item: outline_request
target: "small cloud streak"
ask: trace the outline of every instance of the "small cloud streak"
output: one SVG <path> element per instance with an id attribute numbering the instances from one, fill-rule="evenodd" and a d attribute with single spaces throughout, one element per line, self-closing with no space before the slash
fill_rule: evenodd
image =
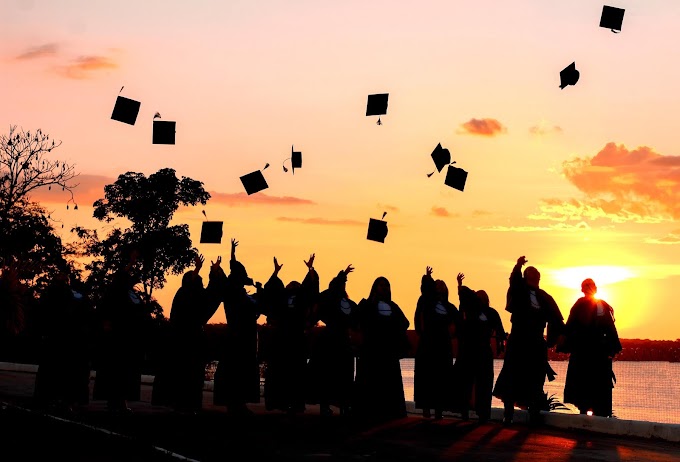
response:
<path id="1" fill-rule="evenodd" d="M 317 217 L 311 218 L 287 217 L 277 217 L 276 219 L 277 221 L 319 225 L 347 226 L 366 226 L 366 223 L 355 220 L 347 219 L 332 220 L 324 218 Z"/>
<path id="2" fill-rule="evenodd" d="M 30 48 L 15 57 L 15 60 L 21 61 L 38 59 L 55 56 L 57 54 L 59 47 L 56 43 L 49 43 Z"/>
<path id="3" fill-rule="evenodd" d="M 453 216 L 451 214 L 446 208 L 433 206 L 431 210 L 431 214 L 438 217 L 449 217 Z"/>
<path id="4" fill-rule="evenodd" d="M 386 204 L 378 204 L 378 208 L 388 211 L 394 212 L 398 212 L 399 210 L 399 208 L 395 206 Z"/>
<path id="5" fill-rule="evenodd" d="M 116 69 L 118 68 L 118 64 L 112 61 L 110 58 L 102 56 L 81 56 L 68 64 L 56 67 L 54 70 L 57 74 L 70 79 L 81 80 L 92 78 L 94 72 L 105 70 Z"/>
<path id="6" fill-rule="evenodd" d="M 544 121 L 542 121 L 537 124 L 529 128 L 529 133 L 533 135 L 539 136 L 543 136 L 553 134 L 561 134 L 563 131 L 561 127 L 557 125 L 552 125 Z"/>
<path id="7" fill-rule="evenodd" d="M 252 195 L 248 195 L 244 192 L 236 193 L 222 193 L 210 191 L 211 198 L 208 202 L 223 204 L 231 207 L 257 205 L 315 205 L 315 201 L 289 196 L 271 196 L 261 192 Z"/>
<path id="8" fill-rule="evenodd" d="M 538 232 L 561 231 L 576 231 L 591 230 L 590 226 L 585 222 L 580 222 L 576 224 L 557 223 L 545 226 L 493 226 L 479 227 L 473 228 L 480 231 L 501 232 Z"/>
<path id="9" fill-rule="evenodd" d="M 672 245 L 680 244 L 680 229 L 678 229 L 668 233 L 667 235 L 660 238 L 649 238 L 645 240 L 645 243 L 653 244 Z"/>
<path id="10" fill-rule="evenodd" d="M 479 210 L 474 210 L 471 214 L 472 217 L 479 217 L 492 215 L 492 212 L 490 212 L 485 210 L 481 210 L 477 209 Z"/>
<path id="11" fill-rule="evenodd" d="M 495 136 L 502 133 L 505 133 L 507 130 L 498 120 L 491 118 L 476 119 L 474 118 L 460 125 L 459 133 L 491 137 Z"/>

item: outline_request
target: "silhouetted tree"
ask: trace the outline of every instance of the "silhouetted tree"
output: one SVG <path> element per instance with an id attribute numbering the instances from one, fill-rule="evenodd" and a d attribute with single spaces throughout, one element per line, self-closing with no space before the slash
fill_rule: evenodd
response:
<path id="1" fill-rule="evenodd" d="M 74 166 L 63 161 L 55 160 L 49 158 L 52 151 L 62 145 L 61 141 L 50 140 L 50 136 L 39 129 L 32 133 L 14 125 L 9 127 L 9 135 L 0 135 L 0 233 L 5 228 L 10 210 L 21 202 L 29 200 L 29 194 L 38 188 L 46 186 L 50 188 L 54 186 L 59 187 L 72 193 L 77 184 L 68 184 L 77 175 L 74 170 Z"/>
<path id="2" fill-rule="evenodd" d="M 147 177 L 141 173 L 129 172 L 120 175 L 115 183 L 105 186 L 105 197 L 93 203 L 95 219 L 109 223 L 118 218 L 126 218 L 132 225 L 125 229 L 114 227 L 102 241 L 96 231 L 78 227 L 73 229 L 80 239 L 81 255 L 95 258 L 85 268 L 90 271 L 89 282 L 95 293 L 107 283 L 113 269 L 120 266 L 121 250 L 129 246 L 136 246 L 141 252 L 140 279 L 146 301 L 151 303 L 153 291 L 164 287 L 167 273 L 179 275 L 191 265 L 198 252 L 192 245 L 187 224 L 170 225 L 171 220 L 179 205 L 205 205 L 211 195 L 203 189 L 203 183 L 186 177 L 178 179 L 174 169 L 165 168 Z"/>

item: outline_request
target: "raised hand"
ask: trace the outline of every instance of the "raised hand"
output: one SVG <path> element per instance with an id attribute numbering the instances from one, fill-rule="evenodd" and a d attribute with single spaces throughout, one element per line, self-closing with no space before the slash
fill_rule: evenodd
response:
<path id="1" fill-rule="evenodd" d="M 431 276 L 433 272 L 433 268 L 429 266 L 427 266 L 426 269 L 426 274 L 427 276 Z"/>
<path id="2" fill-rule="evenodd" d="M 203 265 L 204 262 L 204 258 L 202 254 L 200 254 L 194 257 L 194 262 L 196 270 L 197 271 L 201 269 Z"/>
<path id="3" fill-rule="evenodd" d="M 465 277 L 466 276 L 462 273 L 458 273 L 457 278 L 459 288 L 461 285 L 462 287 L 462 282 Z"/>
<path id="4" fill-rule="evenodd" d="M 231 259 L 234 260 L 235 260 L 235 256 L 236 248 L 237 247 L 239 243 L 233 237 L 231 240 Z"/>
<path id="5" fill-rule="evenodd" d="M 311 254 L 311 255 L 308 261 L 302 261 L 305 263 L 309 270 L 313 269 L 313 263 L 315 258 L 315 254 Z"/>
<path id="6" fill-rule="evenodd" d="M 345 275 L 347 275 L 352 272 L 354 271 L 354 266 L 353 268 L 351 264 L 350 263 L 344 271 Z"/>
<path id="7" fill-rule="evenodd" d="M 528 262 L 528 260 L 524 257 L 526 256 L 522 256 L 518 258 L 517 263 L 518 264 L 522 266 Z"/>
<path id="8" fill-rule="evenodd" d="M 214 262 L 211 261 L 211 271 L 213 270 L 217 270 L 221 269 L 221 256 L 218 256 L 216 261 Z"/>
<path id="9" fill-rule="evenodd" d="M 274 266 L 274 274 L 278 274 L 283 265 L 284 264 L 279 264 L 276 257 L 273 258 Z"/>

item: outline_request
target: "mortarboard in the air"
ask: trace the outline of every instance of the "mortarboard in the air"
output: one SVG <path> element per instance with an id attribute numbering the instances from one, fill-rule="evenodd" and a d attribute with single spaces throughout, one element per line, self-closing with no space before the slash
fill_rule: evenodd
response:
<path id="1" fill-rule="evenodd" d="M 222 239 L 223 233 L 223 221 L 203 221 L 200 238 L 200 243 L 213 243 L 220 244 Z"/>
<path id="2" fill-rule="evenodd" d="M 450 151 L 447 149 L 442 147 L 440 142 L 435 148 L 431 155 L 436 167 L 437 171 L 440 172 L 446 165 L 451 163 L 451 158 Z M 426 176 L 430 177 L 435 173 L 433 172 Z"/>
<path id="3" fill-rule="evenodd" d="M 382 220 L 370 218 L 367 234 L 367 239 L 370 240 L 383 243 L 388 233 L 387 222 Z M 384 219 L 386 212 L 384 212 L 382 218 Z"/>
<path id="4" fill-rule="evenodd" d="M 368 95 L 366 112 L 366 116 L 383 115 L 387 114 L 388 100 L 389 93 L 383 93 L 381 94 L 374 94 Z M 383 124 L 382 123 L 379 116 L 377 123 L 379 125 Z"/>
<path id="5" fill-rule="evenodd" d="M 176 121 L 170 121 L 154 120 L 161 117 L 159 113 L 154 116 L 153 125 L 153 133 L 152 140 L 153 144 L 168 144 L 175 145 Z"/>
<path id="6" fill-rule="evenodd" d="M 302 164 L 302 153 L 299 151 L 294 151 L 294 147 L 292 145 L 291 152 L 291 156 L 289 159 L 285 159 L 287 160 L 291 160 L 292 173 L 294 174 L 295 169 L 297 168 L 301 168 Z M 288 172 L 288 170 L 285 166 L 285 161 L 284 159 L 284 163 L 283 168 L 284 172 Z"/>
<path id="7" fill-rule="evenodd" d="M 466 181 L 468 174 L 468 172 L 460 168 L 449 165 L 445 181 L 446 185 L 458 190 L 463 191 L 465 186 Z"/>
<path id="8" fill-rule="evenodd" d="M 562 89 L 569 85 L 575 85 L 578 81 L 580 76 L 580 72 L 575 68 L 575 61 L 565 68 L 560 72 L 560 89 Z"/>
<path id="9" fill-rule="evenodd" d="M 240 177 L 240 179 L 248 195 L 253 194 L 268 188 L 268 185 L 260 169 Z M 270 165 L 267 163 L 263 169 L 264 170 Z"/>
<path id="10" fill-rule="evenodd" d="M 134 125 L 138 116 L 141 104 L 140 102 L 118 95 L 114 107 L 111 117 L 111 119 L 122 122 L 127 124 Z M 124 87 L 120 88 L 122 93 Z"/>
<path id="11" fill-rule="evenodd" d="M 611 29 L 612 32 L 617 33 L 621 31 L 622 23 L 625 11 L 625 9 L 618 8 L 610 6 L 604 5 L 602 11 L 600 22 L 600 27 Z"/>

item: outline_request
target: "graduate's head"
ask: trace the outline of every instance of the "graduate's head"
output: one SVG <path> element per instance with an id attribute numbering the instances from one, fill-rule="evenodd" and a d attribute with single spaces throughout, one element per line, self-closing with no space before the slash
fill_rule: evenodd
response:
<path id="1" fill-rule="evenodd" d="M 182 288 L 191 289 L 197 287 L 203 287 L 203 282 L 201 276 L 197 274 L 193 271 L 188 271 L 184 273 L 182 280 Z"/>
<path id="2" fill-rule="evenodd" d="M 540 279 L 540 273 L 534 266 L 528 266 L 524 271 L 524 280 L 530 287 L 537 288 L 539 287 Z"/>
<path id="3" fill-rule="evenodd" d="M 389 282 L 387 278 L 380 276 L 373 283 L 369 297 L 371 299 L 383 301 L 391 301 L 391 287 Z"/>
<path id="4" fill-rule="evenodd" d="M 448 288 L 446 284 L 443 280 L 439 279 L 435 281 L 435 289 L 439 299 L 441 300 L 448 301 L 449 296 L 449 292 Z"/>
<path id="5" fill-rule="evenodd" d="M 478 299 L 479 299 L 483 307 L 489 307 L 490 303 L 488 294 L 483 290 L 479 290 L 475 292 Z"/>
<path id="6" fill-rule="evenodd" d="M 289 291 L 297 291 L 301 287 L 301 283 L 297 281 L 291 281 L 286 285 L 286 289 Z"/>
<path id="7" fill-rule="evenodd" d="M 253 285 L 253 280 L 248 275 L 244 265 L 236 260 L 230 260 L 230 274 L 229 276 L 233 281 L 242 286 L 249 285 Z"/>
<path id="8" fill-rule="evenodd" d="M 595 283 L 592 279 L 588 278 L 583 281 L 581 285 L 581 289 L 585 296 L 588 297 L 594 297 L 597 292 L 597 287 Z"/>

